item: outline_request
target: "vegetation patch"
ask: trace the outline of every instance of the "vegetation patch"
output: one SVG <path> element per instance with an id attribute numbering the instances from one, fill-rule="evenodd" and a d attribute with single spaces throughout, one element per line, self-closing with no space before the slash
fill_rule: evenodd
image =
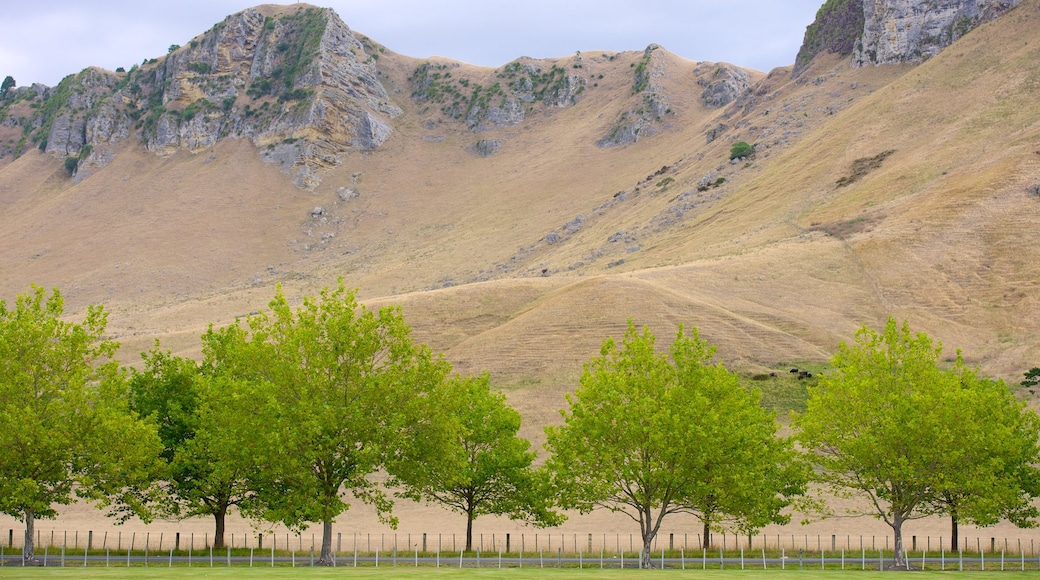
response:
<path id="1" fill-rule="evenodd" d="M 648 70 L 649 65 L 653 51 L 656 50 L 657 46 L 652 46 L 645 51 L 643 57 L 639 62 L 635 64 L 633 92 L 638 93 L 646 89 L 649 83 L 650 77 Z"/>
<path id="2" fill-rule="evenodd" d="M 729 159 L 732 160 L 750 157 L 754 152 L 754 146 L 743 141 L 741 141 L 734 144 L 731 148 Z"/>
<path id="3" fill-rule="evenodd" d="M 850 169 L 850 175 L 841 178 L 835 183 L 839 187 L 844 187 L 855 182 L 872 171 L 878 169 L 886 158 L 895 153 L 895 150 L 888 150 L 869 158 L 861 158 L 854 161 Z"/>
<path id="4" fill-rule="evenodd" d="M 816 55 L 826 51 L 846 56 L 851 54 L 857 40 L 862 34 L 865 22 L 863 11 L 863 0 L 827 0 L 817 13 L 815 21 L 807 27 L 803 42 L 796 59 L 794 72 L 796 75 L 806 68 Z"/>
<path id="5" fill-rule="evenodd" d="M 323 9 L 309 8 L 288 16 L 282 17 L 284 25 L 282 35 L 273 46 L 281 60 L 271 72 L 271 78 L 256 79 L 250 85 L 246 93 L 254 99 L 279 93 L 280 102 L 300 100 L 310 95 L 295 88 L 296 81 L 310 69 L 318 52 L 327 24 Z M 276 31 L 275 19 L 268 17 L 264 27 L 265 32 L 272 34 Z M 274 43 L 274 38 L 269 41 Z"/>
<path id="6" fill-rule="evenodd" d="M 880 220 L 882 216 L 861 216 L 849 220 L 845 220 L 822 223 L 815 223 L 808 229 L 811 231 L 819 231 L 836 238 L 841 239 L 845 239 L 859 232 L 868 231 Z"/>

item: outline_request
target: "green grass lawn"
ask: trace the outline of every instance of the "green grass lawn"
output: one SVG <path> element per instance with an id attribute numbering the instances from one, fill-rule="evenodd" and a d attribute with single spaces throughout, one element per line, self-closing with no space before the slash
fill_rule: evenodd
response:
<path id="1" fill-rule="evenodd" d="M 578 569 L 547 569 L 519 568 L 503 569 L 397 568 L 309 568 L 305 569 L 279 568 L 233 568 L 229 569 L 187 568 L 135 568 L 131 570 L 124 568 L 75 568 L 25 569 L 5 567 L 0 569 L 0 578 L 192 578 L 196 577 L 285 579 L 312 578 L 390 579 L 497 579 L 542 578 L 550 580 L 575 580 L 644 578 L 660 576 L 661 571 Z M 749 580 L 774 579 L 780 576 L 795 576 L 804 580 L 846 580 L 851 577 L 860 580 L 879 579 L 892 576 L 893 572 L 874 572 L 829 570 L 825 571 L 797 570 L 732 570 L 670 570 L 665 573 L 672 577 L 679 576 L 710 577 L 714 580 Z M 950 576 L 960 580 L 974 580 L 993 577 L 994 572 L 924 572 L 930 576 Z M 1004 572 L 1001 576 L 1010 575 L 1018 577 L 1035 577 L 1036 572 Z"/>

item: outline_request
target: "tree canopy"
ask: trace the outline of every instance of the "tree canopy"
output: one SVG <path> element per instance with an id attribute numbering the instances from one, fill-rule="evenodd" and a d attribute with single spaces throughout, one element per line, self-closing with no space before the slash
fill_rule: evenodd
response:
<path id="1" fill-rule="evenodd" d="M 256 415 L 264 417 L 265 428 L 255 434 L 254 452 L 259 506 L 255 515 L 300 530 L 312 521 L 324 524 L 320 564 L 332 564 L 332 522 L 349 508 L 349 497 L 374 505 L 381 519 L 396 527 L 391 498 L 384 489 L 401 481 L 417 482 L 441 471 L 441 463 L 454 457 L 448 450 L 457 428 L 443 408 L 444 385 L 451 367 L 422 346 L 415 345 L 398 308 L 384 308 L 375 313 L 357 304 L 353 292 L 346 291 L 341 283 L 336 291 L 324 290 L 318 298 L 309 297 L 294 311 L 280 290 L 270 305 L 270 314 L 263 313 L 248 319 L 248 332 L 237 324 L 209 333 L 205 339 L 231 378 L 244 381 L 255 389 Z M 390 476 L 383 484 L 372 477 L 383 470 Z"/>
<path id="2" fill-rule="evenodd" d="M 162 456 L 167 463 L 167 470 L 162 483 L 167 499 L 167 515 L 183 517 L 212 516 L 215 520 L 214 548 L 223 548 L 225 523 L 229 509 L 256 498 L 248 474 L 253 473 L 251 443 L 259 426 L 253 390 L 239 380 L 223 376 L 220 362 L 209 356 L 201 366 L 193 360 L 173 356 L 167 351 L 161 351 L 158 344 L 150 351 L 142 354 L 144 369 L 132 371 L 130 384 L 132 407 L 135 411 L 156 421 L 163 446 Z M 204 353 L 209 354 L 211 349 L 204 344 Z"/>
<path id="3" fill-rule="evenodd" d="M 472 550 L 473 520 L 482 515 L 504 515 L 541 526 L 561 524 L 564 518 L 549 508 L 550 499 L 539 471 L 531 468 L 536 455 L 530 448 L 530 442 L 517 436 L 521 423 L 521 415 L 508 405 L 502 392 L 492 392 L 488 374 L 475 377 L 454 377 L 445 402 L 461 428 L 451 450 L 455 456 L 454 461 L 442 462 L 443 471 L 414 483 L 405 482 L 405 496 L 435 502 L 466 516 L 466 551 Z"/>
<path id="4" fill-rule="evenodd" d="M 706 531 L 730 528 L 749 533 L 767 523 L 787 521 L 780 511 L 802 488 L 806 479 L 790 442 L 777 437 L 774 416 L 758 406 L 758 394 L 742 389 L 735 375 L 719 364 L 710 364 L 715 349 L 700 339 L 695 328 L 689 337 L 681 326 L 668 356 L 654 351 L 655 338 L 646 327 L 640 334 L 631 322 L 620 346 L 612 339 L 604 341 L 600 355 L 586 364 L 579 389 L 569 398 L 570 412 L 563 412 L 564 425 L 546 428 L 551 456 L 547 462 L 562 506 L 587 512 L 598 506 L 625 514 L 639 524 L 643 543 L 641 566 L 650 567 L 650 548 L 666 515 L 691 512 L 701 519 Z"/>
<path id="5" fill-rule="evenodd" d="M 901 528 L 906 521 L 944 511 L 985 525 L 1001 514 L 1025 514 L 1022 500 L 1029 494 L 1021 487 L 1029 470 L 1024 461 L 1036 461 L 1036 418 L 1012 400 L 1002 385 L 979 379 L 957 357 L 950 369 L 939 368 L 942 347 L 922 333 L 912 334 L 907 322 L 900 326 L 891 318 L 880 334 L 865 326 L 858 331 L 854 345 L 842 344 L 831 362 L 838 372 L 827 376 L 811 389 L 806 412 L 795 419 L 800 441 L 812 455 L 820 481 L 839 493 L 846 489 L 866 499 L 870 513 L 890 526 L 895 536 L 895 566 L 906 567 Z"/>
<path id="6" fill-rule="evenodd" d="M 1020 527 L 1036 527 L 1039 514 L 1033 500 L 1040 496 L 1040 447 L 1037 442 L 1040 431 L 1040 418 L 1019 401 L 1003 382 L 979 377 L 976 372 L 964 367 L 959 355 L 953 370 L 960 380 L 959 389 L 946 395 L 955 402 L 955 415 L 950 417 L 949 450 L 943 455 L 944 467 L 935 486 L 934 496 L 930 501 L 931 512 L 951 516 L 951 547 L 959 544 L 958 524 L 963 521 L 979 526 L 994 525 L 1004 518 Z"/>
<path id="7" fill-rule="evenodd" d="M 4 79 L 0 85 L 0 99 L 5 98 L 10 90 L 16 86 L 16 81 L 12 76 L 8 75 Z"/>
<path id="8" fill-rule="evenodd" d="M 70 504 L 77 498 L 95 501 L 123 519 L 134 513 L 147 521 L 150 517 L 148 506 L 161 446 L 154 423 L 143 421 L 127 408 L 126 379 L 112 358 L 118 344 L 103 338 L 107 315 L 101 307 L 89 307 L 82 323 L 63 321 L 64 301 L 57 288 L 48 296 L 43 288 L 34 287 L 32 293 L 18 296 L 13 310 L 0 300 L 0 451 L 0 510 L 26 523 L 23 560 L 34 561 L 34 523 L 37 518 L 54 518 L 57 514 L 56 506 Z"/>

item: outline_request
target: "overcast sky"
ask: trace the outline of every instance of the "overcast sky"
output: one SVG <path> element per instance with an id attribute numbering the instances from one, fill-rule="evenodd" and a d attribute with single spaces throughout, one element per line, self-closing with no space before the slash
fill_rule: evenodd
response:
<path id="1" fill-rule="evenodd" d="M 477 65 L 497 67 L 521 56 L 539 58 L 571 55 L 575 52 L 641 50 L 653 42 L 689 60 L 722 61 L 763 71 L 793 63 L 806 29 L 825 0 L 743 0 L 737 3 L 714 0 L 514 0 L 509 2 L 468 0 L 329 0 L 313 3 L 334 8 L 351 29 L 367 35 L 396 53 L 415 57 L 444 56 Z M 0 77 L 11 75 L 20 87 L 38 81 L 53 87 L 65 76 L 93 65 L 112 70 L 165 54 L 170 44 L 183 44 L 229 15 L 259 3 L 246 0 L 3 0 L 0 21 Z"/>

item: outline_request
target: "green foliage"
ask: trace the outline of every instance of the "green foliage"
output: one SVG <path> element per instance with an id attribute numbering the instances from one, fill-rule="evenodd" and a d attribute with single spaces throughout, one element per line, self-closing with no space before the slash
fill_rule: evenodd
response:
<path id="1" fill-rule="evenodd" d="M 960 404 L 960 416 L 950 418 L 954 428 L 949 435 L 958 445 L 943 457 L 945 470 L 935 488 L 935 496 L 930 503 L 933 513 L 951 515 L 952 545 L 958 545 L 958 524 L 963 521 L 978 526 L 994 525 L 1004 518 L 1021 527 L 1036 527 L 1040 512 L 1032 501 L 1040 495 L 1040 447 L 1038 441 L 1040 418 L 1015 397 L 1003 382 L 978 377 L 974 371 L 965 369 L 960 375 L 960 390 L 955 394 Z"/>
<path id="2" fill-rule="evenodd" d="M 395 527 L 391 500 L 382 488 L 404 480 L 415 485 L 444 470 L 442 463 L 454 459 L 449 447 L 456 436 L 455 423 L 446 415 L 444 385 L 451 366 L 411 342 L 410 331 L 398 309 L 386 308 L 374 313 L 357 304 L 353 292 L 346 291 L 341 282 L 337 291 L 324 290 L 318 298 L 308 297 L 295 312 L 280 290 L 270 304 L 270 313 L 248 318 L 248 332 L 237 325 L 206 333 L 207 356 L 221 361 L 222 375 L 255 388 L 256 415 L 266 427 L 254 434 L 253 457 L 259 500 L 253 514 L 300 531 L 311 521 L 323 523 L 321 563 L 332 563 L 332 522 L 349 507 L 346 494 L 374 506 L 381 520 Z M 382 485 L 372 477 L 382 471 L 390 476 Z"/>
<path id="3" fill-rule="evenodd" d="M 474 519 L 483 515 L 507 515 L 510 519 L 527 521 L 541 526 L 559 525 L 565 518 L 547 508 L 548 494 L 538 472 L 531 468 L 535 457 L 528 440 L 516 436 L 521 424 L 521 416 L 506 403 L 504 394 L 491 392 L 488 375 L 453 379 L 445 403 L 451 406 L 451 413 L 461 428 L 451 450 L 454 455 L 453 461 L 441 464 L 445 470 L 406 487 L 404 496 L 438 503 L 466 516 L 466 551 L 472 550 L 472 528 Z"/>
<path id="4" fill-rule="evenodd" d="M 162 483 L 168 502 L 168 515 L 183 517 L 212 516 L 215 520 L 214 548 L 223 548 L 225 520 L 230 508 L 245 504 L 255 498 L 247 474 L 253 473 L 253 460 L 249 453 L 254 433 L 261 428 L 255 406 L 259 402 L 248 384 L 224 376 L 222 361 L 210 355 L 202 366 L 189 359 L 174 357 L 167 351 L 161 351 L 158 342 L 152 350 L 142 354 L 143 370 L 133 370 L 130 382 L 131 406 L 134 411 L 155 421 L 163 447 L 162 456 L 169 466 Z M 206 342 L 203 349 L 209 354 L 221 350 Z M 217 334 L 208 332 L 206 338 L 212 339 Z"/>
<path id="5" fill-rule="evenodd" d="M 653 50 L 656 50 L 656 48 L 647 51 L 639 62 L 635 66 L 633 92 L 638 93 L 646 89 L 649 84 L 650 76 L 647 69 L 651 59 Z"/>
<path id="6" fill-rule="evenodd" d="M 0 99 L 5 99 L 9 91 L 16 86 L 16 81 L 12 76 L 8 75 L 4 79 L 0 85 Z"/>
<path id="7" fill-rule="evenodd" d="M 862 0 L 827 0 L 818 11 L 814 22 L 807 27 L 802 45 L 796 57 L 795 75 L 806 67 L 817 54 L 827 51 L 846 56 L 852 53 L 856 42 L 863 33 L 864 19 Z"/>
<path id="8" fill-rule="evenodd" d="M 188 121 L 192 120 L 197 114 L 207 112 L 205 111 L 216 109 L 216 106 L 204 98 L 200 98 L 189 105 L 184 109 L 181 116 L 183 120 Z"/>
<path id="9" fill-rule="evenodd" d="M 742 141 L 736 143 L 731 147 L 729 159 L 731 160 L 750 157 L 754 152 L 754 147 L 746 142 Z"/>
<path id="10" fill-rule="evenodd" d="M 758 393 L 741 387 L 736 376 L 719 364 L 710 364 L 715 349 L 699 338 L 696 330 L 688 337 L 681 326 L 668 356 L 654 352 L 655 337 L 645 328 L 640 335 L 631 322 L 620 347 L 610 338 L 601 347 L 601 354 L 585 366 L 580 388 L 569 398 L 570 412 L 564 414 L 564 426 L 546 428 L 551 456 L 547 462 L 562 507 L 588 512 L 596 506 L 623 513 L 638 523 L 643 543 L 643 564 L 649 566 L 649 549 L 665 517 L 675 513 L 695 513 L 707 531 L 729 529 L 748 534 L 771 522 L 788 521 L 780 512 L 802 490 L 806 477 L 789 440 L 777 438 L 775 418 L 758 404 Z"/>
<path id="11" fill-rule="evenodd" d="M 34 143 L 43 143 L 45 148 L 46 140 L 62 106 L 66 104 L 72 95 L 77 79 L 76 75 L 68 75 L 55 87 L 51 91 L 39 110 L 39 117 L 42 122 L 39 128 L 32 133 L 30 139 Z"/>
<path id="12" fill-rule="evenodd" d="M 271 79 L 261 78 L 257 78 L 252 81 L 246 94 L 255 99 L 270 94 L 272 87 Z"/>
<path id="13" fill-rule="evenodd" d="M 181 48 L 180 45 L 176 44 L 171 44 L 168 49 L 168 54 L 172 54 L 172 53 Z"/>
<path id="14" fill-rule="evenodd" d="M 281 103 L 293 101 L 302 101 L 307 99 L 314 93 L 311 91 L 306 89 L 298 88 L 296 89 L 287 89 L 280 94 L 278 100 Z"/>
<path id="15" fill-rule="evenodd" d="M 498 81 L 487 87 L 474 83 L 467 79 L 453 79 L 447 65 L 425 62 L 417 67 L 408 78 L 413 88 L 412 97 L 418 102 L 430 102 L 442 104 L 440 112 L 454 119 L 467 119 L 471 126 L 476 126 L 485 118 L 489 107 L 506 103 L 509 92 L 529 95 L 536 102 L 554 98 L 567 87 L 566 69 L 556 65 L 543 72 L 540 68 L 528 70 L 519 61 L 508 64 L 497 74 L 498 78 L 509 81 L 504 88 Z M 468 94 L 459 88 L 468 89 Z"/>
<path id="16" fill-rule="evenodd" d="M 34 519 L 56 517 L 55 505 L 69 505 L 77 498 L 98 501 L 100 507 L 112 506 L 110 513 L 124 519 L 134 513 L 149 521 L 148 492 L 156 473 L 156 460 L 161 448 L 154 425 L 141 420 L 126 407 L 126 379 L 112 358 L 119 345 L 104 338 L 107 315 L 101 307 L 90 306 L 82 322 L 65 322 L 63 298 L 56 288 L 48 297 L 43 288 L 33 287 L 33 293 L 19 296 L 12 310 L 0 300 L 0 450 L 0 511 L 26 522 L 24 560 L 34 560 Z"/>
<path id="17" fill-rule="evenodd" d="M 78 169 L 79 159 L 76 157 L 67 157 L 64 162 L 64 167 L 67 174 L 70 177 L 75 175 Z"/>
<path id="18" fill-rule="evenodd" d="M 981 524 L 992 523 L 992 518 L 1016 512 L 1028 519 L 1025 512 L 1036 472 L 1028 463 L 1037 461 L 1037 416 L 1025 412 L 1002 385 L 979 379 L 958 356 L 950 370 L 938 367 L 942 349 L 923 333 L 912 334 L 906 322 L 900 328 L 892 318 L 880 334 L 864 326 L 856 335 L 855 345 L 841 344 L 831 363 L 838 371 L 824 378 L 811 390 L 806 412 L 795 419 L 800 441 L 813 455 L 819 480 L 833 491 L 849 490 L 866 498 L 873 514 L 894 530 L 896 566 L 903 566 L 902 526 L 905 521 L 948 510 Z"/>
<path id="19" fill-rule="evenodd" d="M 283 59 L 281 63 L 281 79 L 285 89 L 293 89 L 297 78 L 308 70 L 317 54 L 321 39 L 325 32 L 326 20 L 322 9 L 308 8 L 289 17 L 295 36 L 289 44 L 287 49 L 281 52 Z"/>
<path id="20" fill-rule="evenodd" d="M 209 63 L 201 62 L 192 62 L 187 65 L 187 70 L 201 74 L 207 74 L 211 72 L 211 66 Z"/>
<path id="21" fill-rule="evenodd" d="M 1034 387 L 1040 385 L 1040 367 L 1034 367 L 1027 371 L 1024 375 L 1024 380 L 1020 383 L 1024 387 Z"/>

